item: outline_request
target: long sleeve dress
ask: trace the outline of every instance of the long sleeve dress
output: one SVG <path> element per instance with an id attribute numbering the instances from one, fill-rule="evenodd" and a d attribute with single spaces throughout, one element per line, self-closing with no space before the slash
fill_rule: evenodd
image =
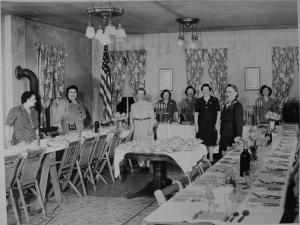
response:
<path id="1" fill-rule="evenodd" d="M 131 113 L 130 117 L 133 122 L 134 132 L 134 140 L 151 139 L 153 139 L 153 133 L 149 134 L 148 135 L 148 130 L 152 132 L 153 132 L 153 128 L 154 112 L 153 107 L 151 103 L 143 100 L 143 101 L 138 102 L 131 105 Z"/>
<path id="2" fill-rule="evenodd" d="M 79 131 L 84 129 L 84 125 L 83 122 L 86 117 L 85 109 L 84 108 L 81 102 L 75 103 L 70 102 L 66 99 L 62 99 L 59 103 L 59 104 L 55 110 L 54 117 L 54 123 L 56 124 L 61 123 L 62 127 L 64 133 L 66 133 L 74 131 Z"/>

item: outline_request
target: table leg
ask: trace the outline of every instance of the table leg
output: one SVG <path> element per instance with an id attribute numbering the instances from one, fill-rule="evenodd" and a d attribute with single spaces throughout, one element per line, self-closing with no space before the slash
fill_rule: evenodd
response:
<path id="1" fill-rule="evenodd" d="M 171 180 L 167 178 L 166 173 L 166 162 L 164 161 L 152 161 L 153 167 L 153 180 L 148 183 L 144 188 L 134 193 L 129 193 L 127 194 L 127 198 L 132 199 L 130 198 L 135 198 L 137 197 L 150 195 L 153 196 L 155 190 L 164 188 L 165 187 L 171 184 L 172 182 Z"/>
<path id="2" fill-rule="evenodd" d="M 45 156 L 45 157 L 42 168 L 40 183 L 40 187 L 43 203 L 45 200 L 46 192 L 47 188 L 49 172 L 50 172 L 51 177 L 51 181 L 53 188 L 56 200 L 59 202 L 60 202 L 63 200 L 63 196 L 60 189 L 59 181 L 55 164 L 55 153 L 50 153 Z"/>

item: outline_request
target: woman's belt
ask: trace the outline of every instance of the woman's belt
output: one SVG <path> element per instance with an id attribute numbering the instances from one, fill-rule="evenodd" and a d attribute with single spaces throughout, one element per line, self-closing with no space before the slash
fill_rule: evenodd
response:
<path id="1" fill-rule="evenodd" d="M 133 118 L 133 120 L 136 120 L 140 121 L 152 119 L 149 117 L 147 118 Z"/>

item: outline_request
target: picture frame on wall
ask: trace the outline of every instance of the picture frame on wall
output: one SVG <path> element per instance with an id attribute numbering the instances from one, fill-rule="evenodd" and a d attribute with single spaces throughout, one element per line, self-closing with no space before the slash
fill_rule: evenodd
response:
<path id="1" fill-rule="evenodd" d="M 245 89 L 248 90 L 258 90 L 260 87 L 260 67 L 246 67 L 245 70 Z"/>
<path id="2" fill-rule="evenodd" d="M 159 69 L 160 79 L 160 91 L 167 89 L 169 90 L 173 90 L 173 69 Z"/>

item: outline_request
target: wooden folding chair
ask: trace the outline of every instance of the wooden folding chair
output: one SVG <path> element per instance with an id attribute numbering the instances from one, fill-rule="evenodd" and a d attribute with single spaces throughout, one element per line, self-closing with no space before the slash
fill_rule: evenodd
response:
<path id="1" fill-rule="evenodd" d="M 80 192 L 79 192 L 71 181 L 71 177 L 75 163 L 79 155 L 80 151 L 80 140 L 76 140 L 78 141 L 70 142 L 67 149 L 65 149 L 62 157 L 61 161 L 56 162 L 56 164 L 59 164 L 58 171 L 58 178 L 61 186 L 61 190 L 64 191 L 67 187 L 69 184 L 73 190 L 80 196 L 81 196 Z M 49 195 L 53 194 L 53 190 L 51 190 Z"/>
<path id="2" fill-rule="evenodd" d="M 187 175 L 185 176 L 180 179 L 173 182 L 173 183 L 177 183 L 179 185 L 180 189 L 181 190 L 187 186 L 191 183 L 189 175 Z"/>
<path id="3" fill-rule="evenodd" d="M 99 136 L 94 146 L 93 152 L 91 156 L 90 163 L 91 167 L 93 172 L 96 173 L 96 177 L 98 180 L 98 178 L 102 180 L 107 186 L 109 184 L 99 172 L 98 170 L 104 156 L 107 144 L 106 139 L 107 139 L 107 135 L 102 135 L 100 136 Z"/>
<path id="4" fill-rule="evenodd" d="M 167 201 L 170 198 L 177 192 L 180 190 L 180 187 L 178 183 L 175 183 L 166 187 L 161 190 L 156 190 L 154 193 L 154 195 L 159 205 L 161 205 Z"/>
<path id="5" fill-rule="evenodd" d="M 17 170 L 21 159 L 20 155 L 15 155 L 11 156 L 6 156 L 5 159 L 5 176 L 6 192 L 7 206 L 9 202 L 10 201 L 16 221 L 18 225 L 20 224 L 20 221 L 16 204 L 12 189 L 12 186 L 14 182 L 16 173 Z"/>
<path id="6" fill-rule="evenodd" d="M 112 158 L 113 160 L 115 150 L 118 144 L 119 140 L 119 139 L 121 132 L 122 131 L 119 130 L 115 131 L 114 135 L 111 140 L 112 141 L 109 141 L 107 146 L 106 147 L 102 162 L 100 167 L 99 172 L 101 174 L 106 164 L 107 166 L 108 164 L 109 171 L 113 182 L 115 182 L 113 171 L 112 163 L 110 162 L 110 158 Z"/>
<path id="7" fill-rule="evenodd" d="M 211 167 L 211 164 L 209 160 L 207 159 L 202 159 L 198 164 L 199 169 L 200 169 L 202 174 Z"/>
<path id="8" fill-rule="evenodd" d="M 203 174 L 203 170 L 201 166 L 197 165 L 193 167 L 192 171 L 188 173 L 188 178 L 190 183 L 192 182 L 198 177 L 202 174 Z"/>
<path id="9" fill-rule="evenodd" d="M 92 138 L 86 138 L 80 148 L 80 154 L 78 159 L 76 160 L 74 169 L 77 170 L 73 182 L 75 185 L 78 179 L 79 178 L 85 197 L 87 194 L 86 189 L 84 181 L 84 178 L 87 178 L 92 184 L 95 191 L 97 190 L 92 171 L 90 164 L 90 159 L 93 152 L 93 148 L 95 143 L 95 137 L 90 137 Z"/>
<path id="10" fill-rule="evenodd" d="M 43 159 L 45 149 L 41 149 L 37 150 L 32 150 L 28 151 L 28 154 L 26 158 L 22 160 L 21 164 L 16 175 L 15 181 L 16 181 L 17 188 L 19 192 L 21 201 L 24 211 L 27 223 L 30 223 L 28 211 L 23 192 L 23 190 L 29 189 L 31 192 L 37 196 L 37 200 L 40 205 L 41 206 L 43 215 L 46 216 L 46 212 L 42 198 L 37 178 L 39 169 L 40 169 L 42 159 Z"/>

